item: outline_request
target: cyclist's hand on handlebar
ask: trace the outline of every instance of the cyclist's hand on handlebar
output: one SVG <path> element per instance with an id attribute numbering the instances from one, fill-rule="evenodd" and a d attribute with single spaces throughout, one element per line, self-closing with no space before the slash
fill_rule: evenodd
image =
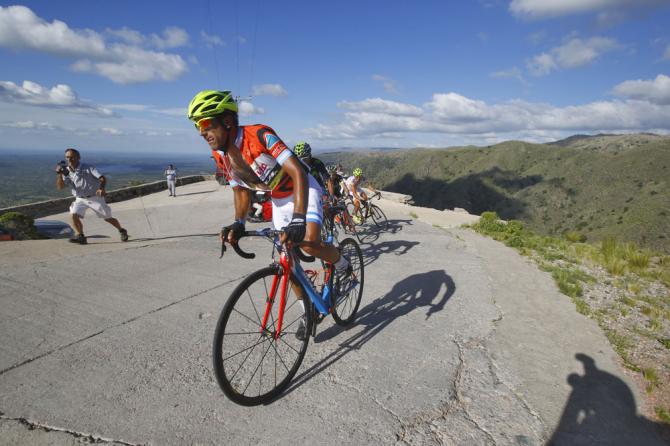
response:
<path id="1" fill-rule="evenodd" d="M 280 240 L 283 243 L 287 241 L 290 241 L 294 243 L 300 243 L 304 239 L 306 230 L 306 222 L 304 214 L 294 213 L 291 222 L 283 229 L 283 233 Z"/>
<path id="2" fill-rule="evenodd" d="M 245 224 L 239 221 L 235 221 L 234 223 L 228 226 L 223 227 L 219 237 L 222 243 L 228 242 L 232 244 L 237 242 L 238 239 L 243 235 L 245 231 Z"/>

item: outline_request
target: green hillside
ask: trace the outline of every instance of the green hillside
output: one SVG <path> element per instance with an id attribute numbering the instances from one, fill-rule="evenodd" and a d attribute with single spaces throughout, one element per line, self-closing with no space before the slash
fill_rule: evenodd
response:
<path id="1" fill-rule="evenodd" d="M 647 134 L 629 135 L 575 136 L 552 144 L 534 144 L 510 141 L 487 147 L 466 147 L 435 150 L 417 149 L 389 152 L 348 153 L 340 152 L 321 156 L 327 162 L 341 162 L 349 172 L 355 166 L 362 167 L 366 178 L 379 188 L 412 195 L 416 205 L 440 209 L 463 208 L 474 214 L 480 214 L 485 211 L 495 211 L 504 219 L 518 219 L 540 233 L 554 235 L 577 229 L 592 241 L 611 236 L 670 253 L 670 137 Z"/>

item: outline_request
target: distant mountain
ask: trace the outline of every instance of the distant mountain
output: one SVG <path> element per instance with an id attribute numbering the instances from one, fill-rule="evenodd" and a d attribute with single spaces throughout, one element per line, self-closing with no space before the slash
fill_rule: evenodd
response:
<path id="1" fill-rule="evenodd" d="M 350 172 L 353 167 L 361 167 L 366 178 L 380 188 L 412 195 L 417 205 L 442 209 L 460 207 L 476 214 L 491 210 L 497 212 L 503 219 L 518 219 L 542 234 L 557 235 L 569 230 L 578 230 L 592 240 L 613 236 L 658 250 L 670 252 L 670 137 L 651 134 L 576 136 L 548 144 L 533 144 L 514 140 L 486 147 L 465 147 L 436 150 L 414 149 L 394 152 L 327 154 L 322 158 L 328 162 L 341 162 Z"/>

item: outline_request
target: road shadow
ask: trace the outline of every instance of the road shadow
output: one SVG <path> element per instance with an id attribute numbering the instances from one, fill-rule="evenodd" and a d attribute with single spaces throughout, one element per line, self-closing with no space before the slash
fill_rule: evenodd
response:
<path id="1" fill-rule="evenodd" d="M 142 242 L 159 240 L 176 239 L 180 238 L 201 237 L 218 237 L 220 233 L 202 233 L 200 234 L 193 234 L 175 235 L 160 237 L 149 237 L 135 238 L 131 237 L 127 242 L 119 242 L 119 243 Z"/>
<path id="2" fill-rule="evenodd" d="M 421 242 L 415 241 L 395 240 L 397 241 L 388 241 L 371 244 L 361 245 L 364 266 L 367 266 L 373 263 L 383 255 L 390 255 L 392 254 L 398 256 L 405 254 L 411 249 Z"/>
<path id="3" fill-rule="evenodd" d="M 357 225 L 357 233 L 360 244 L 370 244 L 375 242 L 379 239 L 380 235 L 387 233 L 391 234 L 395 234 L 401 231 L 404 226 L 413 224 L 413 220 L 402 220 L 399 219 L 395 220 L 388 220 L 388 225 L 386 230 L 379 229 L 373 224 Z"/>
<path id="4" fill-rule="evenodd" d="M 282 398 L 295 390 L 354 350 L 359 350 L 369 341 L 389 326 L 397 319 L 417 310 L 424 309 L 426 321 L 434 314 L 442 310 L 456 289 L 453 279 L 443 270 L 433 270 L 433 271 L 412 275 L 395 284 L 387 294 L 375 300 L 359 310 L 355 323 L 347 328 L 336 325 L 331 326 L 316 336 L 314 343 L 322 342 L 347 332 L 350 328 L 354 327 L 362 330 L 341 341 L 337 349 L 302 373 L 292 382 L 288 390 L 277 398 Z"/>
<path id="5" fill-rule="evenodd" d="M 576 353 L 575 358 L 583 363 L 584 375 L 574 373 L 569 375 L 567 381 L 572 389 L 560 421 L 547 445 L 553 446 L 584 445 L 599 444 L 613 446 L 652 445 L 661 445 L 670 438 L 670 425 L 655 422 L 637 414 L 634 395 L 626 383 L 618 377 L 598 368 L 592 357 L 582 353 Z"/>
<path id="6" fill-rule="evenodd" d="M 178 197 L 180 197 L 192 195 L 205 194 L 211 193 L 217 191 L 215 190 L 206 190 L 208 191 L 204 191 L 185 193 L 181 193 L 177 194 L 175 198 Z"/>

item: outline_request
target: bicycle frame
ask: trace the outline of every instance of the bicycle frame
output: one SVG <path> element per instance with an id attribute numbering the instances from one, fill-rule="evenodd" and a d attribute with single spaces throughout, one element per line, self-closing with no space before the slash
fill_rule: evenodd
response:
<path id="1" fill-rule="evenodd" d="M 297 280 L 307 295 L 302 298 L 307 297 L 312 302 L 320 314 L 327 315 L 331 312 L 330 293 L 331 283 L 331 277 L 333 269 L 332 265 L 326 270 L 325 283 L 323 290 L 323 295 L 319 294 L 314 288 L 301 265 L 294 257 L 290 250 L 283 247 L 275 240 L 275 246 L 280 252 L 280 256 L 278 264 L 279 272 L 274 276 L 269 295 L 266 301 L 266 306 L 262 322 L 260 331 L 264 333 L 267 329 L 267 325 L 279 286 L 281 290 L 278 312 L 277 327 L 275 335 L 275 339 L 279 339 L 282 331 L 283 317 L 287 299 L 290 274 L 289 270 Z"/>

